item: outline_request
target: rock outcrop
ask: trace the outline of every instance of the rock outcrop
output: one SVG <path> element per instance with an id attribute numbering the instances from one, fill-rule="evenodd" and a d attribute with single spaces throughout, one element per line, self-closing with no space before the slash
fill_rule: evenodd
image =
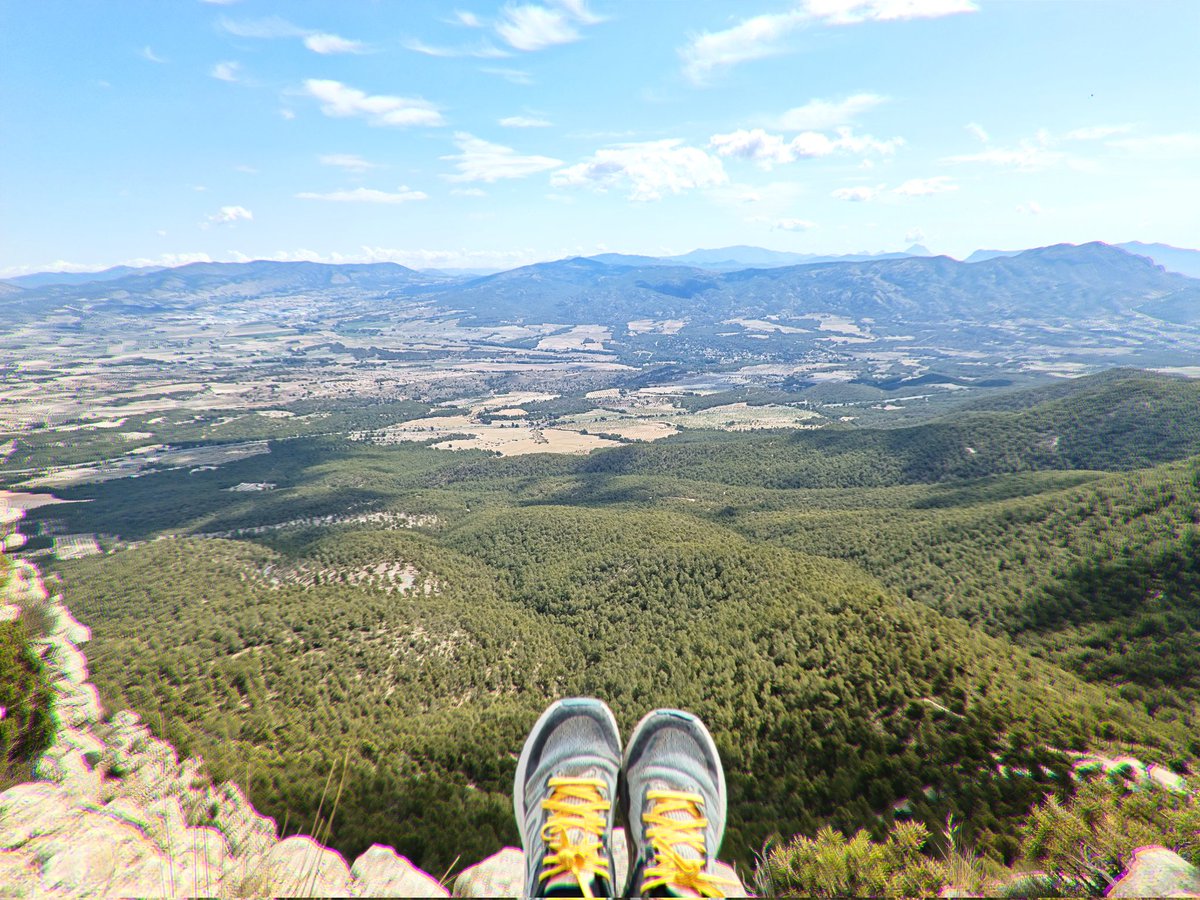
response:
<path id="1" fill-rule="evenodd" d="M 1124 875 L 1110 887 L 1105 897 L 1200 897 L 1200 870 L 1172 851 L 1159 846 L 1148 846 L 1136 849 Z"/>

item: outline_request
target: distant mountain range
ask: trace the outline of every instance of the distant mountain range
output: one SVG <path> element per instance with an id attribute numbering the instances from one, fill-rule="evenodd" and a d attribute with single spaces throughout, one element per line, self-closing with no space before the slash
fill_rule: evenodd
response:
<path id="1" fill-rule="evenodd" d="M 666 257 L 652 257 L 611 253 L 589 257 L 597 261 L 616 265 L 671 266 L 686 266 L 714 271 L 736 271 L 752 268 L 774 268 L 832 262 L 856 262 L 933 256 L 928 249 L 915 243 L 905 251 L 876 254 L 823 255 L 786 252 L 742 245 L 715 249 L 698 249 L 685 254 Z"/>
<path id="2" fill-rule="evenodd" d="M 606 265 L 644 267 L 687 267 L 716 272 L 732 272 L 755 268 L 778 268 L 829 263 L 869 262 L 934 256 L 932 252 L 921 244 L 914 244 L 904 251 L 831 255 L 788 252 L 743 245 L 711 249 L 697 249 L 684 254 L 662 257 L 615 253 L 598 254 L 587 258 Z M 117 266 L 96 272 L 41 272 L 11 277 L 0 281 L 0 296 L 13 293 L 11 287 L 33 289 L 50 286 L 75 286 L 99 282 L 108 282 L 166 271 L 219 274 L 254 270 L 239 270 L 232 267 L 275 265 L 271 260 L 251 263 L 195 263 L 175 268 Z M 315 273 L 336 268 L 356 282 L 372 280 L 371 273 L 381 281 L 395 280 L 399 270 L 439 281 L 466 280 L 503 273 L 495 268 L 449 268 L 413 270 L 393 263 L 334 265 L 314 263 L 284 264 L 308 268 L 309 282 Z M 1146 243 L 1134 241 L 1110 245 L 1150 259 L 1170 272 L 1200 279 L 1200 251 L 1175 247 L 1160 243 Z M 978 249 L 965 258 L 965 263 L 976 263 L 998 258 L 1018 256 L 1027 250 Z"/>
<path id="3" fill-rule="evenodd" d="M 142 267 L 116 266 L 101 271 L 83 272 L 41 272 L 18 276 L 6 279 L 7 283 L 24 288 L 35 288 L 50 285 L 75 285 L 100 281 L 112 281 L 132 275 L 146 274 L 164 269 L 166 267 Z"/>
<path id="4" fill-rule="evenodd" d="M 1157 264 L 1163 266 L 1167 271 L 1185 275 L 1195 278 L 1200 278 L 1200 250 L 1183 249 L 1160 243 L 1144 243 L 1135 241 L 1112 245 L 1125 251 L 1151 259 Z M 967 263 L 975 263 L 1002 257 L 1012 257 L 1024 252 L 1020 250 L 1009 251 L 980 249 L 974 252 L 963 261 Z"/>
<path id="5" fill-rule="evenodd" d="M 577 258 L 538 264 L 446 287 L 433 295 L 437 302 L 470 312 L 482 320 L 618 324 L 640 318 L 683 318 L 695 322 L 723 322 L 731 317 L 796 319 L 810 313 L 827 313 L 884 324 L 944 325 L 947 321 L 988 323 L 1015 318 L 1049 321 L 1138 313 L 1172 322 L 1200 322 L 1200 281 L 1164 271 L 1149 260 L 1103 243 L 1046 247 L 975 263 L 958 262 L 946 256 L 830 262 L 724 272 L 675 265 L 607 262 L 596 258 Z"/>
<path id="6" fill-rule="evenodd" d="M 392 263 L 333 265 L 305 262 L 196 263 L 175 268 L 127 273 L 115 278 L 72 285 L 0 286 L 0 301 L 9 317 L 40 316 L 58 307 L 85 308 L 91 316 L 108 308 L 127 314 L 148 314 L 155 310 L 215 306 L 233 301 L 303 295 L 336 310 L 348 301 L 366 302 L 377 315 L 389 301 L 408 298 L 481 322 L 601 324 L 622 328 L 637 319 L 685 319 L 691 327 L 720 324 L 736 318 L 797 320 L 814 314 L 843 316 L 884 330 L 917 326 L 943 330 L 948 322 L 991 325 L 1013 320 L 1072 326 L 1081 321 L 1139 316 L 1172 323 L 1200 325 L 1200 281 L 1162 269 L 1152 258 L 1100 243 L 1040 248 L 960 262 L 945 256 L 895 254 L 861 260 L 848 258 L 775 266 L 761 265 L 773 252 L 744 247 L 694 252 L 688 258 L 713 259 L 744 251 L 761 266 L 728 271 L 632 256 L 579 257 L 531 265 L 483 277 L 465 278 L 417 271 Z"/>

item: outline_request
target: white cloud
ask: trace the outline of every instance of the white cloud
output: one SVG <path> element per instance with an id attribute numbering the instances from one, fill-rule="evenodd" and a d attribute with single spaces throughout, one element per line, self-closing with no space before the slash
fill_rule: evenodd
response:
<path id="1" fill-rule="evenodd" d="M 223 61 L 215 64 L 210 72 L 211 77 L 220 80 L 232 83 L 240 81 L 240 63 L 231 61 Z"/>
<path id="2" fill-rule="evenodd" d="M 358 155 L 352 154 L 323 154 L 318 156 L 318 161 L 323 165 L 337 167 L 353 172 L 363 172 L 380 167 L 378 165 L 369 161 Z"/>
<path id="3" fill-rule="evenodd" d="M 904 240 L 908 245 L 923 243 L 926 239 L 926 234 L 920 227 L 913 228 L 906 232 Z"/>
<path id="4" fill-rule="evenodd" d="M 235 171 L 246 174 L 259 174 L 259 169 L 246 164 L 239 164 L 234 166 Z"/>
<path id="5" fill-rule="evenodd" d="M 534 51 L 557 45 L 575 42 L 581 38 L 565 12 L 547 7 L 529 4 L 516 6 L 507 6 L 503 9 L 501 19 L 495 24 L 495 30 L 504 41 L 517 50 Z"/>
<path id="6" fill-rule="evenodd" d="M 201 226 L 206 228 L 212 225 L 233 225 L 240 221 L 253 221 L 253 213 L 248 209 L 239 205 L 222 206 L 217 213 L 208 216 Z"/>
<path id="7" fill-rule="evenodd" d="M 740 130 L 731 133 L 714 135 L 710 140 L 710 144 L 720 156 L 751 160 L 768 169 L 775 164 L 786 164 L 801 158 L 823 157 L 842 151 L 858 154 L 873 153 L 889 155 L 905 142 L 900 137 L 882 140 L 869 136 L 854 135 L 850 128 L 839 128 L 834 138 L 819 132 L 804 132 L 787 141 L 783 136 L 770 134 L 762 129 Z"/>
<path id="8" fill-rule="evenodd" d="M 857 187 L 841 188 L 837 189 L 831 192 L 831 196 L 837 199 L 853 202 L 867 202 L 873 200 L 879 196 L 879 189 L 865 186 L 855 186 Z"/>
<path id="9" fill-rule="evenodd" d="M 824 24 L 837 25 L 859 24 L 870 21 L 893 21 L 940 17 L 955 14 L 977 12 L 979 7 L 971 0 L 807 0 L 803 7 L 808 15 Z"/>
<path id="10" fill-rule="evenodd" d="M 503 78 L 511 83 L 523 86 L 528 86 L 534 84 L 534 80 L 529 72 L 508 68 L 482 68 L 480 71 Z"/>
<path id="11" fill-rule="evenodd" d="M 1064 161 L 1067 154 L 1052 149 L 1041 141 L 1036 142 L 1024 140 L 1016 147 L 1005 148 L 995 147 L 975 153 L 948 157 L 945 161 L 953 163 L 982 163 L 1025 171 L 1036 171 L 1045 169 Z"/>
<path id="12" fill-rule="evenodd" d="M 958 185 L 954 184 L 949 176 L 933 176 L 935 177 L 911 179 L 893 189 L 893 193 L 904 196 L 923 196 L 954 191 L 959 189 Z"/>
<path id="13" fill-rule="evenodd" d="M 455 182 L 481 181 L 491 183 L 502 179 L 521 178 L 562 165 L 562 160 L 536 155 L 520 155 L 512 148 L 486 141 L 466 133 L 456 133 L 455 141 L 461 153 L 440 157 L 455 163 L 459 174 L 447 176 L 447 180 Z"/>
<path id="14" fill-rule="evenodd" d="M 303 38 L 310 34 L 311 30 L 300 27 L 278 16 L 272 16 L 259 19 L 233 20 L 223 17 L 219 21 L 220 27 L 228 33 L 238 37 L 265 39 L 271 39 L 292 37 Z"/>
<path id="15" fill-rule="evenodd" d="M 989 143 L 990 139 L 989 135 L 982 126 L 976 123 L 972 122 L 963 127 L 974 137 L 980 142 L 985 144 Z"/>
<path id="16" fill-rule="evenodd" d="M 1179 134 L 1123 138 L 1107 142 L 1108 146 L 1136 156 L 1157 159 L 1189 159 L 1200 157 L 1200 133 L 1181 133 Z"/>
<path id="17" fill-rule="evenodd" d="M 408 39 L 402 45 L 410 51 L 437 58 L 453 58 L 468 57 L 488 59 L 505 58 L 511 56 L 508 52 L 498 48 L 485 41 L 469 46 L 446 47 L 430 45 L 417 39 Z"/>
<path id="18" fill-rule="evenodd" d="M 341 190 L 323 193 L 311 192 L 302 192 L 294 195 L 299 199 L 363 203 L 386 204 L 397 204 L 428 199 L 428 195 L 423 192 L 411 190 L 405 186 L 401 186 L 396 192 L 388 192 L 360 187 L 352 190 Z"/>
<path id="19" fill-rule="evenodd" d="M 605 21 L 603 17 L 595 14 L 588 9 L 586 0 L 552 0 L 556 5 L 565 10 L 578 21 L 587 25 L 594 25 Z"/>
<path id="20" fill-rule="evenodd" d="M 791 162 L 795 160 L 796 156 L 789 142 L 779 135 L 772 135 L 761 129 L 754 129 L 715 135 L 710 139 L 710 146 L 714 148 L 719 156 L 753 160 L 768 168 L 773 164 Z"/>
<path id="21" fill-rule="evenodd" d="M 524 116 L 511 116 L 499 119 L 499 124 L 504 127 L 517 128 L 537 128 L 550 127 L 551 123 L 543 119 Z"/>
<path id="22" fill-rule="evenodd" d="M 451 194 L 455 196 L 472 197 L 483 197 L 487 196 L 487 192 L 479 188 L 455 188 L 450 191 Z"/>
<path id="23" fill-rule="evenodd" d="M 280 117 L 286 120 L 291 120 L 295 119 L 295 112 L 287 108 L 283 108 L 279 110 Z"/>
<path id="24" fill-rule="evenodd" d="M 477 14 L 467 11 L 456 10 L 454 14 L 456 23 L 466 27 L 475 28 L 483 27 L 483 23 Z"/>
<path id="25" fill-rule="evenodd" d="M 326 33 L 315 33 L 304 37 L 304 44 L 310 50 L 321 55 L 338 54 L 361 54 L 367 52 L 367 46 L 359 41 L 347 39 L 334 34 Z"/>
<path id="26" fill-rule="evenodd" d="M 781 230 L 793 232 L 797 232 L 806 231 L 816 227 L 814 222 L 807 220 L 792 218 L 783 218 L 774 221 L 771 226 L 773 230 Z"/>
<path id="27" fill-rule="evenodd" d="M 683 74 L 697 86 L 706 83 L 714 72 L 747 61 L 770 57 L 787 51 L 786 38 L 800 27 L 811 24 L 847 25 L 873 21 L 893 21 L 935 17 L 977 11 L 978 7 L 970 0 L 806 0 L 798 8 L 785 12 L 754 16 L 724 30 L 702 33 L 691 38 L 688 44 L 678 51 L 683 63 Z"/>
<path id="28" fill-rule="evenodd" d="M 1131 125 L 1118 125 L 1116 126 L 1093 126 L 1080 128 L 1069 131 L 1062 137 L 1066 140 L 1093 141 L 1128 133 L 1133 129 Z"/>
<path id="29" fill-rule="evenodd" d="M 1030 201 L 1028 202 L 1017 205 L 1016 211 L 1023 214 L 1034 215 L 1039 215 L 1043 212 L 1043 208 L 1035 201 Z"/>
<path id="30" fill-rule="evenodd" d="M 167 60 L 157 55 L 149 45 L 146 45 L 140 52 L 141 57 L 150 62 L 158 64 L 163 64 L 167 62 Z"/>
<path id="31" fill-rule="evenodd" d="M 835 102 L 818 99 L 813 100 L 803 106 L 794 108 L 784 113 L 774 122 L 774 126 L 784 131 L 821 131 L 848 124 L 859 115 L 885 102 L 886 98 L 875 94 L 860 93 Z"/>
<path id="32" fill-rule="evenodd" d="M 325 115 L 338 118 L 355 117 L 365 118 L 369 124 L 377 126 L 439 126 L 445 124 L 443 117 L 434 104 L 422 99 L 385 95 L 370 95 L 335 80 L 309 79 L 304 82 L 305 93 L 321 102 L 321 110 Z"/>
<path id="33" fill-rule="evenodd" d="M 807 17 L 801 12 L 794 11 L 777 14 L 766 14 L 747 19 L 730 28 L 714 32 L 704 32 L 691 38 L 690 42 L 678 51 L 683 63 L 683 74 L 695 84 L 704 84 L 714 72 L 743 62 L 775 55 L 784 51 L 783 39 L 803 23 Z"/>
<path id="34" fill-rule="evenodd" d="M 598 150 L 584 162 L 563 169 L 553 175 L 550 182 L 555 186 L 590 186 L 601 191 L 621 185 L 628 185 L 633 200 L 655 200 L 667 193 L 677 194 L 690 189 L 710 187 L 725 183 L 728 179 L 720 160 L 697 148 L 686 146 L 678 138 L 646 142 L 622 144 Z"/>

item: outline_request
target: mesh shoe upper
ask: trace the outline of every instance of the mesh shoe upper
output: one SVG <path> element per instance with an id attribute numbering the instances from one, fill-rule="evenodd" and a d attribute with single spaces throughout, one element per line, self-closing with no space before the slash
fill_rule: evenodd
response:
<path id="1" fill-rule="evenodd" d="M 584 698 L 559 700 L 544 712 L 527 739 L 518 764 L 514 789 L 514 807 L 526 857 L 526 896 L 543 895 L 547 883 L 569 875 L 576 883 L 582 895 L 611 896 L 613 880 L 610 848 L 621 754 L 620 736 L 612 713 L 601 701 Z"/>

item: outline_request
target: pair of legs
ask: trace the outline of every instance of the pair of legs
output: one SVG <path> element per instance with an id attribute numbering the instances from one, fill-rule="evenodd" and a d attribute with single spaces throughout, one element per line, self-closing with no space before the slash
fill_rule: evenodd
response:
<path id="1" fill-rule="evenodd" d="M 695 715 L 678 710 L 657 710 L 646 715 L 636 727 L 624 752 L 615 718 L 604 702 L 587 697 L 555 701 L 540 717 L 526 741 L 518 763 L 514 792 L 515 813 L 526 857 L 526 896 L 724 896 L 723 888 L 731 885 L 713 872 L 724 830 L 726 806 L 724 773 L 709 731 Z M 627 884 L 614 886 L 611 839 L 618 801 L 627 821 L 630 856 Z"/>

